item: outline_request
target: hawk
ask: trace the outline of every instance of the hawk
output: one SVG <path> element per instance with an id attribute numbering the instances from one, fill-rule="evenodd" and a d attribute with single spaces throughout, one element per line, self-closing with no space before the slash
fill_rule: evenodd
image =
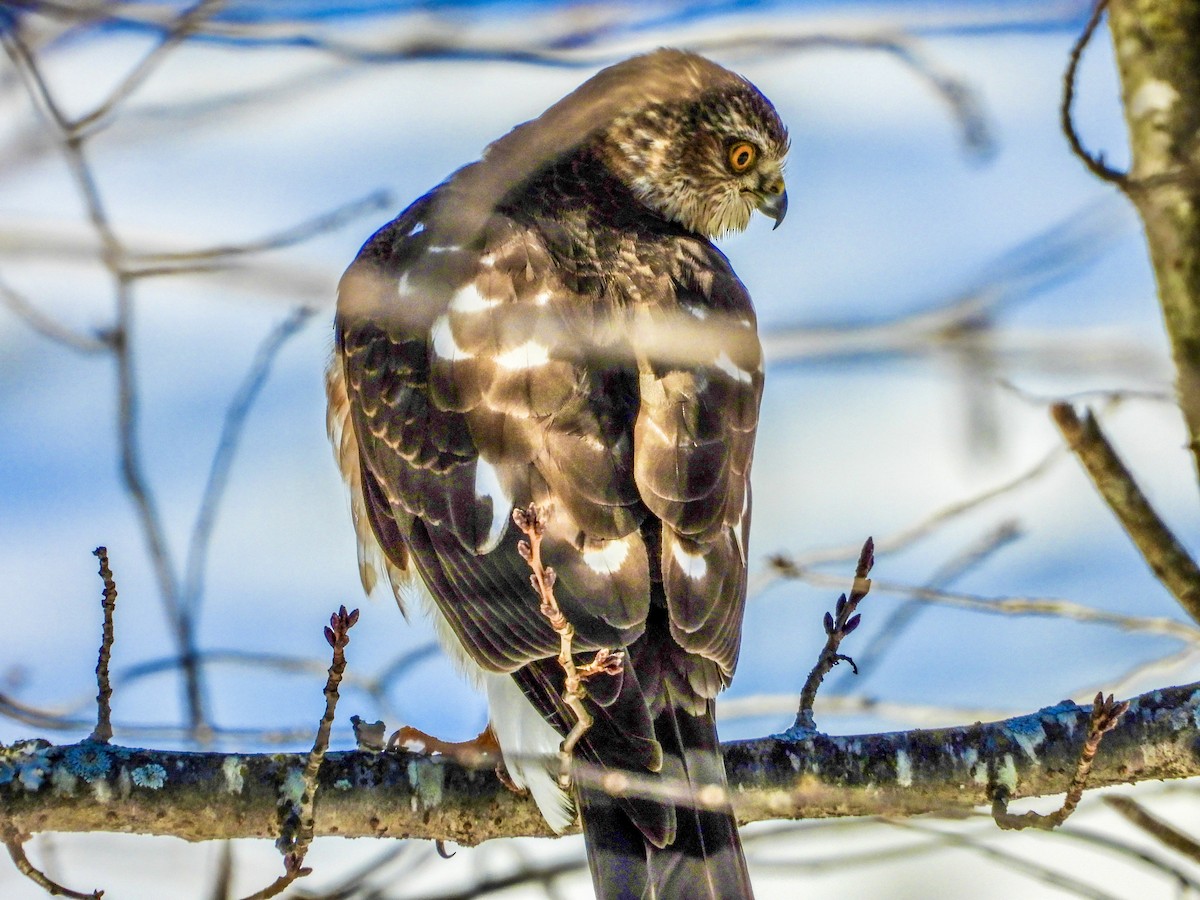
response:
<path id="1" fill-rule="evenodd" d="M 771 103 L 749 81 L 698 55 L 666 48 L 607 67 L 537 118 L 513 129 L 371 236 L 340 281 L 334 354 L 327 376 L 330 435 L 351 495 L 364 585 L 369 591 L 382 571 L 401 602 L 423 602 L 450 654 L 487 692 L 491 725 L 512 783 L 529 789 L 551 827 L 562 832 L 580 815 L 598 897 L 728 898 L 752 895 L 735 821 L 728 802 L 697 803 L 701 787 L 726 784 L 714 719 L 714 698 L 733 676 L 739 651 L 751 506 L 749 478 L 763 379 L 754 310 L 746 290 L 711 239 L 745 227 L 756 210 L 780 223 L 788 205 L 781 168 L 789 146 L 786 131 Z M 572 751 L 575 772 L 619 770 L 664 790 L 610 796 L 585 777 L 564 788 L 554 754 L 576 721 L 565 701 L 559 639 L 532 592 L 513 511 L 534 504 L 546 513 L 540 556 L 554 570 L 556 603 L 574 630 L 572 649 L 581 665 L 598 651 L 611 651 L 609 671 L 588 678 L 584 703 L 594 722 Z"/>

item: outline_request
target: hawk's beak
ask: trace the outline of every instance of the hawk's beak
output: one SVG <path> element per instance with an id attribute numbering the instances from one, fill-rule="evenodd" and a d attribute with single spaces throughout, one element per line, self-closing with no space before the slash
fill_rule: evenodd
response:
<path id="1" fill-rule="evenodd" d="M 780 181 L 770 192 L 763 195 L 758 208 L 760 212 L 776 222 L 772 229 L 778 228 L 785 218 L 788 206 L 788 195 Z"/>

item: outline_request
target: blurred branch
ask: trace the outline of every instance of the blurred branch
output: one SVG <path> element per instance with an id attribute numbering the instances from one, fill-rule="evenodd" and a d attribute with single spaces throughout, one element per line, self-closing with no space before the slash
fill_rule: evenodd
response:
<path id="1" fill-rule="evenodd" d="M 125 77 L 93 111 L 77 120 L 73 129 L 81 139 L 105 127 L 123 102 L 145 82 L 171 51 L 197 31 L 204 21 L 220 10 L 225 4 L 225 0 L 200 0 L 174 18 L 159 43 L 128 72 Z M 93 15 L 85 12 L 90 21 Z"/>
<path id="2" fill-rule="evenodd" d="M 1131 343 L 1125 335 L 1103 336 L 1098 332 L 1083 338 L 1079 329 L 1073 329 L 1070 341 L 1050 331 L 1023 331 L 998 327 L 999 316 L 1060 282 L 1076 276 L 1101 256 L 1128 227 L 1131 220 L 1119 195 L 1088 203 L 1049 228 L 1026 239 L 993 259 L 967 284 L 952 295 L 927 304 L 924 308 L 870 322 L 831 326 L 779 327 L 763 334 L 764 353 L 773 364 L 843 355 L 925 355 L 935 352 L 978 352 L 979 341 L 987 340 L 988 355 L 998 363 L 1036 365 L 1053 370 L 1062 368 L 1065 355 L 1070 353 L 1073 371 L 1091 356 L 1149 371 L 1158 365 L 1157 351 Z"/>
<path id="3" fill-rule="evenodd" d="M 1021 535 L 1016 522 L 1006 521 L 993 528 L 938 568 L 924 586 L 935 590 L 947 587 L 980 565 Z M 896 606 L 874 633 L 864 649 L 855 655 L 864 672 L 864 680 L 877 671 L 881 662 L 928 606 L 919 600 L 911 599 Z M 846 691 L 850 685 L 852 673 L 843 673 L 832 686 L 834 690 Z M 860 688 L 861 682 L 855 682 Z"/>
<path id="4" fill-rule="evenodd" d="M 889 825 L 925 836 L 930 841 L 942 847 L 959 848 L 989 859 L 1002 868 L 1041 883 L 1057 891 L 1092 900 L 1123 900 L 1120 896 L 1087 884 L 1074 875 L 1053 869 L 1039 861 L 1034 861 L 983 842 L 978 836 L 944 831 L 919 822 L 884 819 Z"/>
<path id="5" fill-rule="evenodd" d="M 0 280 L 0 302 L 21 319 L 33 330 L 62 345 L 82 353 L 106 352 L 110 350 L 108 343 L 102 339 L 73 331 L 39 310 L 24 297 L 4 282 Z"/>
<path id="6" fill-rule="evenodd" d="M 364 197 L 342 205 L 331 211 L 272 235 L 238 244 L 230 244 L 187 251 L 167 252 L 148 252 L 131 255 L 132 263 L 131 274 L 142 277 L 211 271 L 230 262 L 237 257 L 281 249 L 305 242 L 316 236 L 330 232 L 367 213 L 385 209 L 393 203 L 388 191 L 378 190 Z"/>
<path id="7" fill-rule="evenodd" d="M 927 602 L 990 614 L 1047 616 L 1088 623 L 1105 625 L 1132 632 L 1168 636 L 1194 644 L 1200 641 L 1200 628 L 1165 617 L 1141 617 L 1109 612 L 1064 599 L 1029 597 L 1010 597 L 986 598 L 967 594 L 872 579 L 872 587 L 875 592 L 913 597 Z M 797 566 L 785 557 L 775 557 L 771 561 L 782 577 L 800 580 L 812 585 L 837 587 L 838 577 Z"/>
<path id="8" fill-rule="evenodd" d="M 632 36 L 620 29 L 579 23 L 579 16 L 541 14 L 534 34 L 527 32 L 517 41 L 505 41 L 481 28 L 478 36 L 462 23 L 392 15 L 393 24 L 378 16 L 368 38 L 347 38 L 345 29 L 310 27 L 293 20 L 258 22 L 243 17 L 224 19 L 214 17 L 222 3 L 200 2 L 181 15 L 170 5 L 77 3 L 44 1 L 14 4 L 42 15 L 93 22 L 104 16 L 109 21 L 160 29 L 162 39 L 98 108 L 75 124 L 84 133 L 103 126 L 120 103 L 142 84 L 164 55 L 186 37 L 197 36 L 239 44 L 301 47 L 357 63 L 397 63 L 427 60 L 498 61 L 525 65 L 594 68 L 634 52 L 643 52 L 663 43 L 663 37 L 639 27 Z M 959 129 L 964 147 L 972 154 L 985 158 L 994 152 L 994 138 L 977 94 L 964 80 L 932 62 L 915 35 L 896 32 L 877 34 L 822 34 L 785 20 L 768 28 L 742 29 L 716 37 L 699 35 L 681 42 L 685 48 L 704 53 L 790 54 L 823 49 L 876 52 L 889 56 L 922 81 L 946 105 Z M 623 22 L 619 10 L 616 17 L 608 26 Z"/>
<path id="9" fill-rule="evenodd" d="M 768 828 L 760 827 L 743 831 L 743 844 L 758 851 L 754 863 L 755 871 L 784 871 L 811 873 L 846 871 L 858 867 L 931 854 L 950 845 L 974 852 L 979 851 L 1003 865 L 1010 854 L 992 845 L 999 840 L 1010 843 L 998 834 L 990 817 L 978 812 L 965 817 L 951 814 L 949 818 L 956 831 L 949 833 L 926 820 L 884 818 L 810 820 L 802 823 L 782 822 Z M 1200 891 L 1200 883 L 1185 870 L 1162 857 L 1104 834 L 1073 826 L 1039 834 L 1046 839 L 1039 845 L 1040 857 L 1061 859 L 1063 867 L 1073 871 L 1078 863 L 1049 845 L 1056 841 L 1079 844 L 1095 852 L 1102 852 L 1108 861 L 1120 861 L 1147 868 L 1170 881 L 1180 890 Z M 875 840 L 867 850 L 850 849 L 862 846 L 858 833 L 879 824 L 915 836 L 917 840 L 894 846 L 882 846 Z M 813 858 L 799 858 L 797 854 L 821 841 L 849 849 Z M 781 845 L 778 849 L 791 853 L 795 858 L 780 860 L 762 857 L 773 848 L 772 843 Z"/>
<path id="10" fill-rule="evenodd" d="M 1183 672 L 1192 671 L 1191 666 L 1200 660 L 1200 644 L 1187 644 L 1175 652 L 1132 665 L 1124 672 L 1106 678 L 1101 682 L 1070 690 L 1066 695 L 1071 698 L 1087 698 L 1102 690 L 1110 690 L 1115 693 L 1123 693 L 1132 689 L 1139 684 L 1171 682 L 1179 679 L 1173 676 L 1183 676 Z"/>
<path id="11" fill-rule="evenodd" d="M 893 720 L 915 726 L 945 726 L 947 722 L 958 720 L 996 720 L 1012 715 L 1013 710 L 996 707 L 980 708 L 968 708 L 908 703 L 882 699 L 870 696 L 851 696 L 826 692 L 817 698 L 813 712 L 826 716 L 853 716 L 866 715 Z M 720 723 L 754 717 L 780 717 L 793 716 L 800 703 L 800 693 L 782 693 L 739 696 L 722 696 L 716 704 Z"/>
<path id="12" fill-rule="evenodd" d="M 213 456 L 196 520 L 192 528 L 181 595 L 181 604 L 192 618 L 197 617 L 203 590 L 204 572 L 213 529 L 240 437 L 252 406 L 266 381 L 276 356 L 286 342 L 306 324 L 312 314 L 312 310 L 302 307 L 295 310 L 275 327 L 262 341 L 247 373 L 227 408 L 216 450 Z"/>
<path id="13" fill-rule="evenodd" d="M 1195 862 L 1200 862 L 1200 842 L 1153 815 L 1140 804 L 1130 798 L 1118 796 L 1105 797 L 1107 804 L 1118 812 L 1130 822 L 1153 837 L 1165 846 L 1187 857 Z"/>
<path id="14" fill-rule="evenodd" d="M 802 34 L 790 35 L 763 31 L 727 37 L 700 39 L 688 43 L 688 48 L 702 53 L 723 52 L 752 52 L 757 56 L 767 53 L 779 54 L 820 49 L 881 52 L 895 60 L 924 82 L 946 105 L 959 128 L 962 142 L 968 152 L 981 158 L 991 157 L 995 150 L 995 140 L 980 100 L 973 88 L 961 78 L 937 66 L 920 48 L 920 44 L 914 36 L 901 34 L 856 35 Z"/>
<path id="15" fill-rule="evenodd" d="M 67 888 L 55 882 L 32 864 L 24 852 L 24 843 L 28 838 L 6 824 L 0 823 L 0 839 L 4 843 L 17 870 L 52 896 L 63 896 L 77 900 L 101 900 L 104 892 L 99 890 L 88 893 L 78 892 Z"/>
<path id="16" fill-rule="evenodd" d="M 1071 449 L 1081 461 L 1095 486 L 1160 582 L 1167 588 L 1193 620 L 1200 624 L 1200 569 L 1153 508 L 1102 432 L 1096 419 L 1089 411 L 1081 421 L 1070 404 L 1058 403 L 1051 407 L 1051 414 Z"/>

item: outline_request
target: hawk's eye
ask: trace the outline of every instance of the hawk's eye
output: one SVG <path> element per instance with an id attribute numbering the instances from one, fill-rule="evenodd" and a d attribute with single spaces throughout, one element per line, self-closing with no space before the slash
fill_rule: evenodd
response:
<path id="1" fill-rule="evenodd" d="M 731 170 L 736 174 L 741 174 L 747 171 L 755 162 L 757 155 L 757 149 L 755 145 L 746 141 L 739 141 L 730 146 L 728 153 L 728 162 Z"/>

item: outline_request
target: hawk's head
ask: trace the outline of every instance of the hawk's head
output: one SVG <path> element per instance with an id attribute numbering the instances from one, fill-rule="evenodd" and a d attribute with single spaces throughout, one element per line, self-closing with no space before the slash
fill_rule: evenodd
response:
<path id="1" fill-rule="evenodd" d="M 619 116 L 598 136 L 599 147 L 609 167 L 646 205 L 688 229 L 711 237 L 746 228 L 755 209 L 776 220 L 777 226 L 786 213 L 787 199 L 782 170 L 788 147 L 787 132 L 770 102 L 749 81 L 701 57 L 673 50 L 662 50 L 612 67 L 615 72 L 626 66 L 649 83 L 646 103 Z M 685 89 L 676 91 L 652 89 L 657 74 L 665 72 Z"/>

